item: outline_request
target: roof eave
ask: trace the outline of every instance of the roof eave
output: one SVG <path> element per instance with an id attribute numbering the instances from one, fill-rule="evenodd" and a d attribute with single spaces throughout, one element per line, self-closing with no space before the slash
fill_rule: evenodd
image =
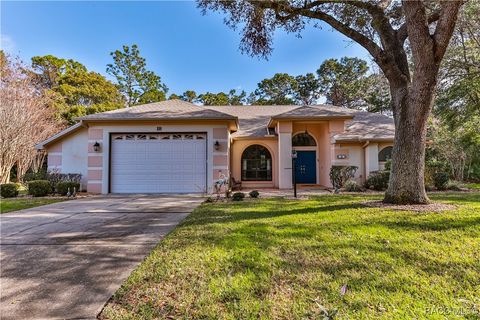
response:
<path id="1" fill-rule="evenodd" d="M 58 133 L 39 143 L 35 145 L 35 149 L 40 150 L 44 149 L 45 147 L 46 146 L 66 136 L 75 132 L 83 127 L 85 127 L 83 122 L 81 121 L 63 130 Z"/>
<path id="2" fill-rule="evenodd" d="M 271 118 L 267 126 L 270 128 L 275 126 L 278 121 L 319 121 L 340 120 L 349 120 L 354 118 L 354 116 L 352 115 L 340 115 L 338 116 L 316 116 L 294 117 L 271 117 Z"/>

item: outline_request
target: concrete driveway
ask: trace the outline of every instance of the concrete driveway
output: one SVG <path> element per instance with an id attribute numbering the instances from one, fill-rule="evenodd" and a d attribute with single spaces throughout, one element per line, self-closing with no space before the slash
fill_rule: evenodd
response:
<path id="1" fill-rule="evenodd" d="M 0 215 L 1 246 L 0 257 L 1 268 L 0 319 L 47 319 L 51 318 L 72 319 L 95 318 L 106 302 L 132 271 L 148 254 L 156 244 L 197 206 L 201 203 L 202 198 L 198 196 L 140 195 L 117 196 L 113 195 L 68 201 Z"/>

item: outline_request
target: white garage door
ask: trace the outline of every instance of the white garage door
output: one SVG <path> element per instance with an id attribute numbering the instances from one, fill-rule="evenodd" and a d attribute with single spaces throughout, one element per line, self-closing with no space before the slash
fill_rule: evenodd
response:
<path id="1" fill-rule="evenodd" d="M 206 136 L 202 134 L 193 134 L 180 133 L 176 134 L 113 134 L 111 150 L 111 193 L 181 193 L 202 192 L 206 191 Z"/>

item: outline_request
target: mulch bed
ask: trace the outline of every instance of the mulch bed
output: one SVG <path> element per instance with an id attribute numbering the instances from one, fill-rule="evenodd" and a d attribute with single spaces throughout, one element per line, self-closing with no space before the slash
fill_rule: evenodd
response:
<path id="1" fill-rule="evenodd" d="M 368 207 L 387 209 L 396 210 L 408 211 L 423 212 L 439 212 L 448 210 L 452 210 L 458 208 L 454 205 L 437 202 L 433 202 L 429 204 L 423 205 L 419 204 L 415 205 L 399 205 L 383 203 L 382 201 L 366 201 L 361 203 Z"/>

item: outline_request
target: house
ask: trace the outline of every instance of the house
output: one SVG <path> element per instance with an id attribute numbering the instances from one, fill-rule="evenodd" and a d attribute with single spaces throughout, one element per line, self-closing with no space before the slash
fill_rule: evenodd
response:
<path id="1" fill-rule="evenodd" d="M 332 165 L 353 165 L 358 167 L 355 178 L 360 182 L 364 181 L 370 172 L 379 170 L 391 156 L 394 134 L 393 120 L 387 116 L 326 105 L 304 106 L 199 106 L 180 100 L 170 100 L 79 117 L 79 122 L 37 145 L 37 149 L 44 149 L 48 154 L 48 169 L 66 173 L 82 173 L 82 186 L 92 193 L 125 193 L 212 192 L 214 183 L 222 174 L 231 175 L 246 188 L 292 188 L 292 151 L 296 151 L 296 179 L 297 183 L 330 186 L 329 172 Z"/>

